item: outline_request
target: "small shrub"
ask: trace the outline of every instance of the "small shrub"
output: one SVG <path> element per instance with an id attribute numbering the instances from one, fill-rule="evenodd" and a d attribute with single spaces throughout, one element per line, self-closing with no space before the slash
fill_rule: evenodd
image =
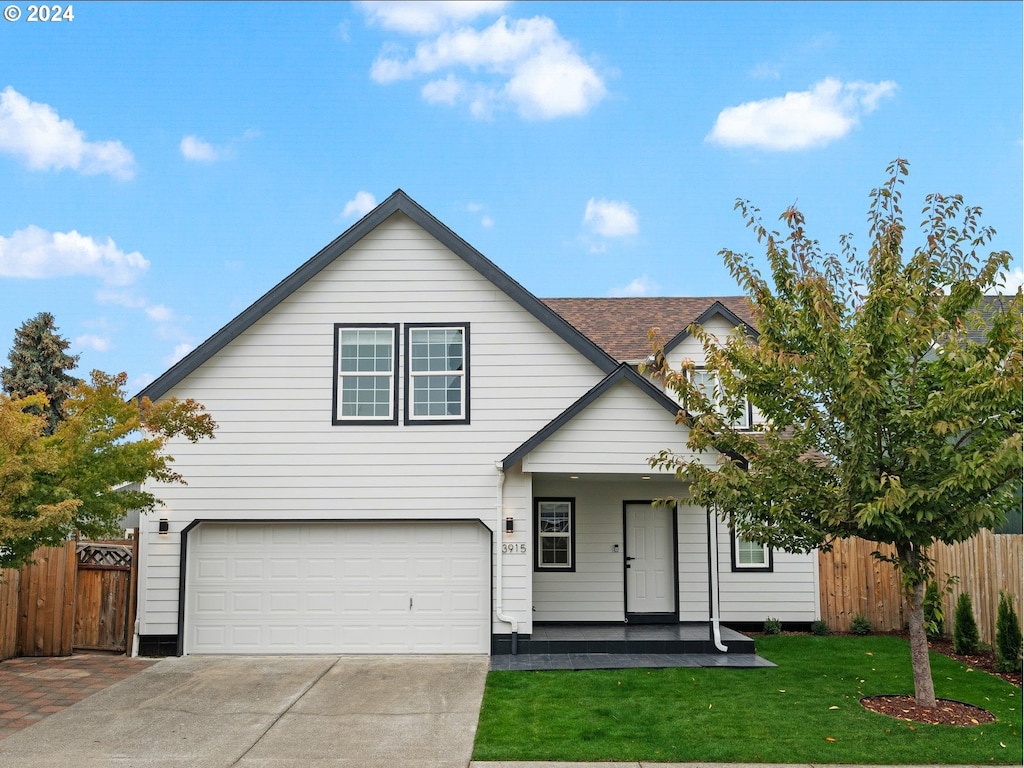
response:
<path id="1" fill-rule="evenodd" d="M 765 634 L 774 635 L 780 634 L 782 630 L 782 623 L 778 618 L 768 617 L 764 620 L 763 630 Z"/>
<path id="2" fill-rule="evenodd" d="M 871 622 L 862 614 L 858 614 L 851 620 L 850 629 L 851 634 L 863 636 L 870 634 L 873 628 Z"/>
<path id="3" fill-rule="evenodd" d="M 960 655 L 972 655 L 978 651 L 979 635 L 975 618 L 973 612 L 973 606 L 969 593 L 963 591 L 959 596 L 955 608 L 954 616 L 953 639 L 954 652 Z"/>
<path id="4" fill-rule="evenodd" d="M 1018 616 L 1013 606 L 1011 596 L 1001 591 L 997 614 L 995 651 L 996 667 L 999 671 L 1022 671 L 1022 636 Z"/>
<path id="5" fill-rule="evenodd" d="M 811 623 L 811 631 L 814 635 L 823 636 L 829 635 L 831 631 L 827 622 L 819 619 Z"/>

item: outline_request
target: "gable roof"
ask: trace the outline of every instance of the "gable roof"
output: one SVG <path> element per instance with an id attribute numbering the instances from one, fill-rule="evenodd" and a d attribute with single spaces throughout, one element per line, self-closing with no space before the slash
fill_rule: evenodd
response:
<path id="1" fill-rule="evenodd" d="M 674 418 L 680 411 L 681 406 L 626 363 L 622 363 L 585 394 L 503 459 L 501 464 L 503 470 L 508 470 L 559 430 L 574 417 L 579 414 L 613 386 L 622 381 L 626 381 L 637 387 L 665 410 Z"/>
<path id="2" fill-rule="evenodd" d="M 158 399 L 331 263 L 395 213 L 403 213 L 482 275 L 605 373 L 613 371 L 618 364 L 610 355 L 437 219 L 399 188 L 372 211 L 311 258 L 140 392 L 136 396 Z"/>
<path id="3" fill-rule="evenodd" d="M 749 300 L 742 296 L 721 297 L 554 298 L 542 300 L 546 305 L 560 314 L 581 332 L 619 361 L 638 362 L 646 359 L 653 352 L 647 333 L 650 328 L 659 328 L 667 352 L 689 335 L 689 325 L 706 322 L 713 314 L 720 314 L 731 322 L 753 329 L 754 321 Z"/>

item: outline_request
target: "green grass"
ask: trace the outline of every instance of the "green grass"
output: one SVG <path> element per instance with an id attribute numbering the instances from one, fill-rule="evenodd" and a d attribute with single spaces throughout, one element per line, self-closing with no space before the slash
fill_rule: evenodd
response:
<path id="1" fill-rule="evenodd" d="M 908 723 L 867 711 L 858 702 L 865 695 L 914 693 L 907 642 L 891 636 L 845 637 L 779 636 L 757 638 L 758 653 L 780 666 L 767 669 L 649 669 L 560 672 L 492 672 L 488 675 L 473 760 L 728 762 L 895 764 L 1022 764 L 1022 699 L 1020 690 L 992 675 L 973 671 L 941 655 L 932 654 L 932 671 L 938 697 L 967 702 L 987 709 L 998 717 L 995 723 L 967 728 Z"/>

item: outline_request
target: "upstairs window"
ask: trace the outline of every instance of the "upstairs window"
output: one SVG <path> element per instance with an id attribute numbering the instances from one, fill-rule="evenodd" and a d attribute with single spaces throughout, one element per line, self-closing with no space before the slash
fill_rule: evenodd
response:
<path id="1" fill-rule="evenodd" d="M 716 412 L 725 417 L 726 409 L 722 403 L 723 395 L 720 379 L 714 371 L 701 368 L 696 368 L 689 376 L 694 387 L 699 391 L 714 405 Z M 740 418 L 730 422 L 730 426 L 738 429 L 749 429 L 751 421 L 750 406 L 745 400 Z"/>
<path id="2" fill-rule="evenodd" d="M 465 325 L 406 325 L 406 423 L 469 423 L 468 341 L 469 327 Z"/>
<path id="3" fill-rule="evenodd" d="M 397 424 L 397 392 L 395 384 L 395 372 L 397 365 L 397 325 L 376 325 L 350 326 L 335 324 L 335 349 L 334 424 Z"/>

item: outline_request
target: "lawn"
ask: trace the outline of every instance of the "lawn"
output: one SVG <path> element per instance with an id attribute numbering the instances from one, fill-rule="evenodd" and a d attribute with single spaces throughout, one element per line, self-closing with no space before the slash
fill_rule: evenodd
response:
<path id="1" fill-rule="evenodd" d="M 1020 689 L 984 672 L 974 671 L 941 655 L 931 654 L 937 696 L 981 706 L 996 715 L 996 723 L 967 728 L 909 723 L 867 711 L 858 703 L 861 696 L 913 693 L 907 642 L 893 636 L 829 637 L 787 635 L 757 638 L 758 653 L 779 666 L 766 669 L 645 669 L 602 671 L 491 672 L 488 676 L 473 760 L 730 762 L 895 764 L 1022 764 L 1022 698 Z"/>

